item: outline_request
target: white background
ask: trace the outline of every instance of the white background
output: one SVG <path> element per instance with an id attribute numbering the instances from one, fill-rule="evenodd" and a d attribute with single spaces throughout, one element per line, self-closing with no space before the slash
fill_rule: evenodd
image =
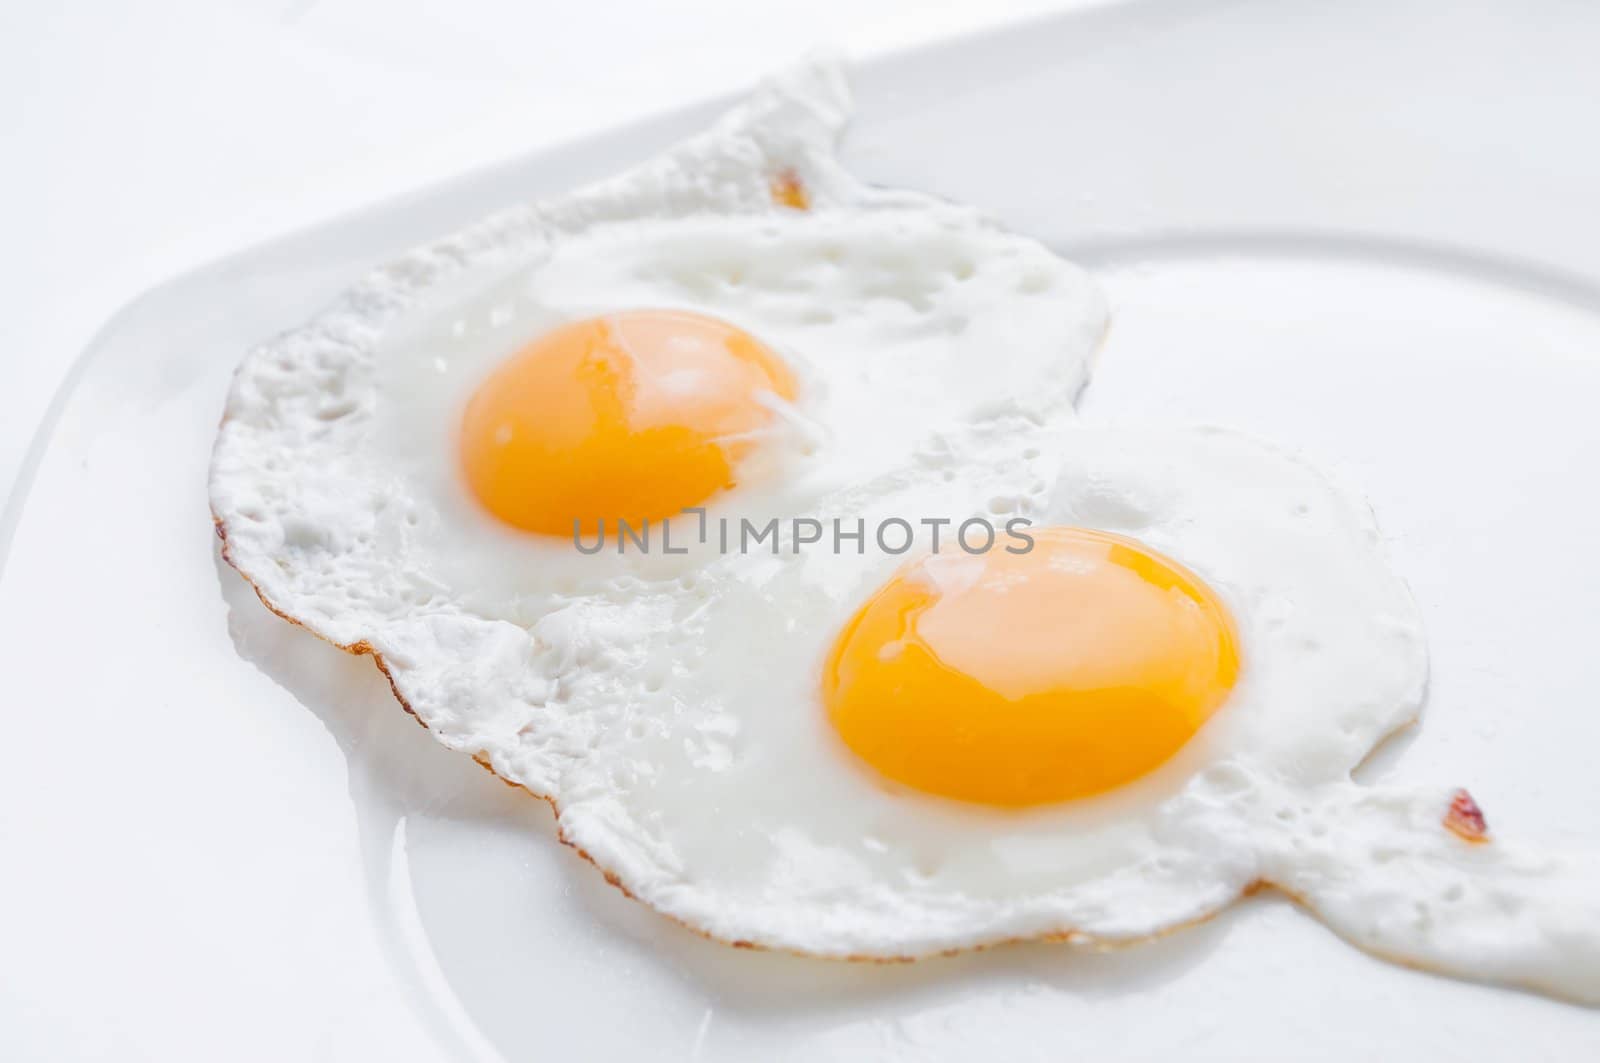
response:
<path id="1" fill-rule="evenodd" d="M 261 240 L 473 167 L 750 82 L 817 44 L 840 44 L 857 53 L 898 47 L 1069 5 L 1061 0 L 698 0 L 552 3 L 539 0 L 453 0 L 445 5 L 378 0 L 73 0 L 14 2 L 0 6 L 0 289 L 0 497 L 5 498 L 36 426 L 68 365 L 119 306 L 180 271 Z"/>

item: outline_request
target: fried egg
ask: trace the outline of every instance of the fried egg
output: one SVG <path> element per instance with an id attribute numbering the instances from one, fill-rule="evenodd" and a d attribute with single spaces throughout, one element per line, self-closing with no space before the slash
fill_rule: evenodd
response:
<path id="1" fill-rule="evenodd" d="M 534 675 L 558 676 L 532 714 L 500 716 L 509 730 L 461 735 L 506 776 L 560 796 L 562 832 L 639 898 L 720 938 L 831 956 L 913 957 L 1018 938 L 1051 936 L 1110 943 L 1142 939 L 1210 915 L 1260 879 L 1297 789 L 1342 781 L 1380 738 L 1415 716 L 1423 693 L 1427 657 L 1415 605 L 1384 563 L 1369 513 L 1303 464 L 1230 432 L 1083 429 L 1032 438 L 1020 459 L 1011 440 L 964 433 L 901 472 L 846 492 L 826 508 L 875 525 L 907 513 L 959 523 L 992 514 L 994 498 L 1030 521 L 1031 547 L 967 553 L 952 538 L 934 553 L 927 524 L 912 551 L 814 552 L 729 555 L 685 588 L 628 603 L 576 601 L 534 627 Z M 1284 804 L 1245 808 L 1241 791 Z"/>
<path id="2" fill-rule="evenodd" d="M 313 323 L 250 353 L 235 378 L 214 453 L 209 490 L 224 554 L 272 608 L 349 651 L 374 653 L 400 700 L 440 740 L 556 806 L 561 835 L 630 895 L 712 938 L 824 957 L 908 958 L 1032 937 L 1106 945 L 1140 941 L 1210 916 L 1260 884 L 1281 887 L 1362 948 L 1438 969 L 1600 1003 L 1600 904 L 1594 859 L 1495 841 L 1464 792 L 1360 788 L 1350 773 L 1384 737 L 1415 718 L 1426 686 L 1426 650 L 1415 604 L 1385 561 L 1370 510 L 1301 460 L 1228 431 L 1079 425 L 1071 410 L 1105 326 L 1105 306 L 1083 271 L 964 207 L 859 182 L 833 156 L 848 100 L 837 70 L 822 63 L 774 82 L 704 135 L 631 172 L 565 199 L 509 211 L 378 271 Z"/>
<path id="3" fill-rule="evenodd" d="M 669 578 L 709 556 L 685 523 L 663 524 L 685 509 L 765 520 L 905 461 L 934 428 L 951 423 L 1026 425 L 1070 413 L 1107 323 L 1104 301 L 1088 276 L 1035 241 L 1005 231 L 976 211 L 924 195 L 871 187 L 842 169 L 834 154 L 849 97 L 838 69 L 824 62 L 779 78 L 708 131 L 634 170 L 564 199 L 512 209 L 381 269 L 318 319 L 249 356 L 238 371 L 213 460 L 212 503 L 228 526 L 231 556 L 248 564 L 269 598 L 315 603 L 334 593 L 320 565 L 360 566 L 377 585 L 360 606 L 394 616 L 449 603 L 526 624 L 564 595 L 632 578 Z M 365 637 L 358 615 L 332 601 L 301 618 L 343 644 Z M 655 548 L 618 553 L 623 524 L 637 535 L 648 521 Z M 610 548 L 575 559 L 574 541 L 597 542 L 605 531 Z"/>

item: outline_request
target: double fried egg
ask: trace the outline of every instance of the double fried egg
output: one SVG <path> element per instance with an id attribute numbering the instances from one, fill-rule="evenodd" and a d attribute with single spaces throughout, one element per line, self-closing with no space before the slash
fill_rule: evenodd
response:
<path id="1" fill-rule="evenodd" d="M 1207 917 L 1262 883 L 1285 889 L 1362 947 L 1444 970 L 1600 1002 L 1600 915 L 1594 862 L 1495 842 L 1465 793 L 1358 788 L 1349 772 L 1420 708 L 1427 670 L 1421 624 L 1364 505 L 1297 458 L 1227 430 L 1083 425 L 1071 410 L 1106 326 L 1105 303 L 1084 271 L 965 207 L 858 181 L 834 157 L 849 98 L 839 71 L 819 63 L 774 81 L 704 134 L 623 175 L 566 198 L 510 210 L 379 270 L 309 325 L 250 353 L 235 378 L 213 456 L 210 498 L 226 556 L 271 607 L 348 650 L 375 653 L 400 699 L 440 740 L 556 805 L 562 836 L 642 902 L 716 939 L 831 957 L 905 958 L 1037 936 L 1108 945 L 1141 940 Z"/>

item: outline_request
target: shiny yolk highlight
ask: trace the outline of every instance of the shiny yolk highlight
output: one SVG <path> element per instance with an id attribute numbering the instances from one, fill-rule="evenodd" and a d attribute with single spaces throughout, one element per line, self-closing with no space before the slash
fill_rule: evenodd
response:
<path id="1" fill-rule="evenodd" d="M 882 775 L 929 794 L 997 806 L 1022 807 L 1085 797 L 1131 782 L 1173 757 L 1227 698 L 1239 670 L 1239 654 L 1233 621 L 1216 595 L 1192 571 L 1129 538 L 1074 528 L 1035 529 L 1031 552 L 929 557 L 902 570 L 872 597 L 843 630 L 825 665 L 823 696 L 831 721 L 847 745 Z"/>
<path id="2" fill-rule="evenodd" d="M 539 338 L 503 363 L 474 393 L 465 411 L 459 442 L 466 479 L 475 496 L 496 517 L 518 528 L 552 534 L 573 535 L 575 520 L 584 531 L 593 531 L 600 520 L 637 522 L 670 516 L 734 485 L 737 464 L 774 417 L 770 398 L 794 399 L 796 380 L 780 358 L 751 336 L 726 322 L 684 311 L 638 310 L 573 322 Z"/>

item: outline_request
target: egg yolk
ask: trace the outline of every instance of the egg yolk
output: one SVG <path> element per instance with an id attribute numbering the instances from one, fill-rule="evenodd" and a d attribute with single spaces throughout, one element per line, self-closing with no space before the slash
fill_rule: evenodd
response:
<path id="1" fill-rule="evenodd" d="M 501 521 L 529 531 L 568 535 L 625 519 L 632 524 L 671 516 L 735 485 L 736 466 L 774 416 L 771 397 L 793 400 L 797 382 L 784 362 L 763 344 L 726 322 L 695 313 L 669 310 L 634 310 L 570 323 L 537 339 L 499 366 L 469 399 L 461 429 L 460 444 L 466 480 L 478 500 Z"/>
<path id="2" fill-rule="evenodd" d="M 940 554 L 911 564 L 882 587 L 847 624 L 824 666 L 824 705 L 833 725 L 850 749 L 882 775 L 923 792 L 992 806 L 1023 807 L 1090 796 L 1135 780 L 1174 756 L 1227 698 L 1239 670 L 1235 628 L 1222 602 L 1194 573 L 1134 540 L 1096 531 L 1059 527 L 1033 530 L 1034 548 L 1019 554 L 996 548 L 980 556 Z"/>

